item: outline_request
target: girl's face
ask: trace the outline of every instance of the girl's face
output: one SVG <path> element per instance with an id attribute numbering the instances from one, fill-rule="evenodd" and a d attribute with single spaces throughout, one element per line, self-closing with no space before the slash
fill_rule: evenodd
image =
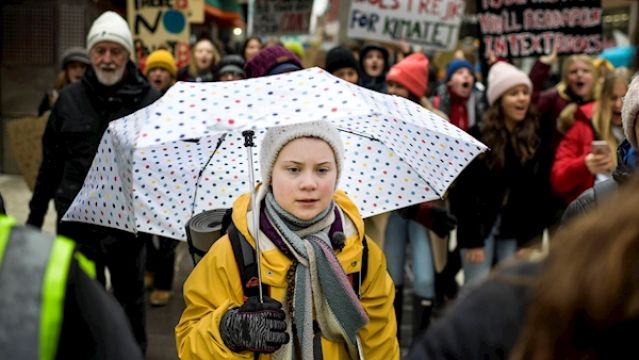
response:
<path id="1" fill-rule="evenodd" d="M 569 87 L 573 94 L 583 99 L 587 99 L 591 97 L 594 84 L 594 75 L 591 66 L 582 60 L 575 60 L 567 69 L 568 73 L 566 77 L 567 81 L 567 86 Z"/>
<path id="2" fill-rule="evenodd" d="M 272 175 L 272 186 L 274 198 L 281 207 L 298 218 L 304 220 L 310 220 L 327 208 L 332 200 L 335 191 L 337 179 L 337 167 L 334 153 L 329 145 L 322 140 L 314 138 L 300 138 L 290 142 L 282 148 L 274 164 Z"/>
<path id="3" fill-rule="evenodd" d="M 87 66 L 83 63 L 78 61 L 72 61 L 67 65 L 66 69 L 68 78 L 71 83 L 75 82 L 81 79 L 85 72 Z"/>
<path id="4" fill-rule="evenodd" d="M 357 70 L 351 67 L 347 67 L 349 68 L 342 68 L 337 70 L 332 74 L 335 76 L 351 83 L 356 84 L 358 83 L 359 77 Z"/>
<path id="5" fill-rule="evenodd" d="M 507 124 L 515 125 L 517 123 L 525 119 L 531 100 L 531 95 L 528 87 L 522 84 L 512 87 L 502 95 L 500 104 Z"/>
<path id="6" fill-rule="evenodd" d="M 194 54 L 196 65 L 198 70 L 204 70 L 209 69 L 212 65 L 214 50 L 213 44 L 210 41 L 204 40 L 197 43 L 194 48 Z"/>
<path id="7" fill-rule="evenodd" d="M 384 57 L 382 51 L 373 49 L 368 51 L 365 56 L 363 60 L 363 66 L 365 73 L 371 77 L 378 77 L 383 73 L 384 69 Z"/>
<path id="8" fill-rule="evenodd" d="M 260 42 L 256 39 L 251 39 L 247 44 L 244 55 L 245 61 L 247 62 L 250 60 L 261 50 L 262 46 Z"/>
<path id="9" fill-rule="evenodd" d="M 461 68 L 454 72 L 447 84 L 450 90 L 456 95 L 462 98 L 469 98 L 473 89 L 474 79 L 472 72 L 467 68 Z"/>
<path id="10" fill-rule="evenodd" d="M 396 82 L 392 81 L 387 81 L 387 90 L 389 94 L 399 96 L 405 98 L 409 98 L 409 91 L 402 85 Z"/>
<path id="11" fill-rule="evenodd" d="M 613 86 L 611 95 L 609 99 L 612 114 L 611 119 L 612 124 L 618 126 L 622 126 L 621 112 L 623 104 L 622 99 L 626 92 L 628 87 L 626 83 L 622 81 L 616 81 Z"/>

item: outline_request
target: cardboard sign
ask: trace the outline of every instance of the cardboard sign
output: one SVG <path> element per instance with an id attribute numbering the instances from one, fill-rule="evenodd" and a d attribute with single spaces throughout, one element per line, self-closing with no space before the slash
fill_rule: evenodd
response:
<path id="1" fill-rule="evenodd" d="M 252 33 L 258 36 L 279 35 L 309 34 L 311 14 L 313 5 L 313 0 L 257 0 L 254 4 L 254 9 L 252 25 Z"/>
<path id="2" fill-rule="evenodd" d="M 496 57 L 516 58 L 549 54 L 557 45 L 559 55 L 563 55 L 584 53 L 588 54 L 599 53 L 603 49 L 602 26 L 602 12 L 600 0 L 477 0 L 478 18 L 481 36 L 481 51 L 487 59 L 490 50 L 494 51 Z"/>
<path id="3" fill-rule="evenodd" d="M 189 43 L 190 29 L 188 21 L 188 1 L 157 0 L 153 1 L 127 0 L 127 13 L 128 21 L 133 37 L 136 54 L 141 66 L 147 55 L 158 49 L 163 48 L 173 53 L 178 68 L 189 63 Z"/>
<path id="4" fill-rule="evenodd" d="M 354 0 L 351 5 L 348 26 L 348 37 L 365 39 L 393 43 L 403 39 L 407 42 L 427 49 L 444 50 L 452 50 L 457 44 L 460 22 L 465 9 L 464 0 Z"/>
<path id="5" fill-rule="evenodd" d="M 40 117 L 31 116 L 8 121 L 6 124 L 6 129 L 8 134 L 9 144 L 16 161 L 17 165 L 25 180 L 29 189 L 33 191 L 36 179 L 42 159 L 42 138 L 46 125 L 49 116 L 49 112 L 47 112 Z"/>

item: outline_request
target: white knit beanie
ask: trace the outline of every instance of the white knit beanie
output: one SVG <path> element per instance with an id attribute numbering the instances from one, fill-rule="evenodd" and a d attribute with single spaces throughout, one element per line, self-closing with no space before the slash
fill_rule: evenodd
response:
<path id="1" fill-rule="evenodd" d="M 490 68 L 488 76 L 488 81 L 487 98 L 490 106 L 507 91 L 511 88 L 517 85 L 526 85 L 529 89 L 529 90 L 532 95 L 532 83 L 528 76 L 522 71 L 510 64 L 505 62 L 499 61 Z"/>
<path id="2" fill-rule="evenodd" d="M 635 127 L 639 116 L 639 75 L 636 75 L 629 86 L 624 98 L 621 117 L 625 135 L 628 140 L 635 149 L 638 149 L 637 139 L 637 135 L 635 131 Z"/>
<path id="3" fill-rule="evenodd" d="M 128 51 L 129 55 L 133 54 L 133 42 L 131 33 L 127 22 L 118 14 L 112 11 L 106 11 L 95 20 L 92 25 L 87 36 L 87 50 L 90 51 L 96 43 L 103 41 L 110 41 L 121 45 Z"/>
<path id="4" fill-rule="evenodd" d="M 335 157 L 337 169 L 337 183 L 341 174 L 344 156 L 344 148 L 342 140 L 338 130 L 332 125 L 325 121 L 313 121 L 303 123 L 271 128 L 268 130 L 261 144 L 260 153 L 260 164 L 263 184 L 270 185 L 271 181 L 273 167 L 278 156 L 282 148 L 290 142 L 296 139 L 306 137 L 318 138 L 326 142 L 332 149 Z"/>

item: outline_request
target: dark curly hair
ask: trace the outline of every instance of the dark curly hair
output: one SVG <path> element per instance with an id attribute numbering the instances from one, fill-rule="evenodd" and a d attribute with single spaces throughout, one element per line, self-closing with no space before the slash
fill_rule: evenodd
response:
<path id="1" fill-rule="evenodd" d="M 538 115 L 535 110 L 530 106 L 524 119 L 518 123 L 512 132 L 507 129 L 505 118 L 501 105 L 501 101 L 498 100 L 485 111 L 483 118 L 479 126 L 481 136 L 480 140 L 491 149 L 482 155 L 486 161 L 491 170 L 500 170 L 504 168 L 505 164 L 505 151 L 509 138 L 515 153 L 522 165 L 533 158 L 540 144 L 540 139 L 538 133 L 539 124 Z"/>

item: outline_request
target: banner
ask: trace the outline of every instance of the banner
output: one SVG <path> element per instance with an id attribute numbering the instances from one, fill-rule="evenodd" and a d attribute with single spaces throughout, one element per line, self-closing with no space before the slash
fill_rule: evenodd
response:
<path id="1" fill-rule="evenodd" d="M 178 68 L 188 64 L 190 52 L 189 45 L 190 30 L 188 19 L 189 0 L 173 1 L 153 1 L 127 0 L 127 13 L 128 21 L 133 37 L 136 54 L 142 69 L 146 58 L 150 53 L 157 49 L 164 48 L 173 53 Z"/>
<path id="2" fill-rule="evenodd" d="M 255 0 L 253 9 L 252 28 L 251 34 L 258 36 L 281 35 L 286 35 L 309 34 L 311 14 L 313 5 L 313 0 Z"/>
<path id="3" fill-rule="evenodd" d="M 419 45 L 425 49 L 444 50 L 453 50 L 457 44 L 461 19 L 464 13 L 464 0 L 356 0 L 351 3 L 347 35 L 351 38 L 358 38 L 393 43 L 403 39 L 410 44 Z"/>
<path id="4" fill-rule="evenodd" d="M 478 19 L 481 36 L 481 51 L 486 59 L 491 49 L 497 57 L 510 58 L 516 58 L 548 54 L 557 46 L 558 54 L 563 55 L 583 53 L 589 54 L 602 52 L 603 48 L 602 27 L 602 12 L 600 0 L 477 0 Z"/>

